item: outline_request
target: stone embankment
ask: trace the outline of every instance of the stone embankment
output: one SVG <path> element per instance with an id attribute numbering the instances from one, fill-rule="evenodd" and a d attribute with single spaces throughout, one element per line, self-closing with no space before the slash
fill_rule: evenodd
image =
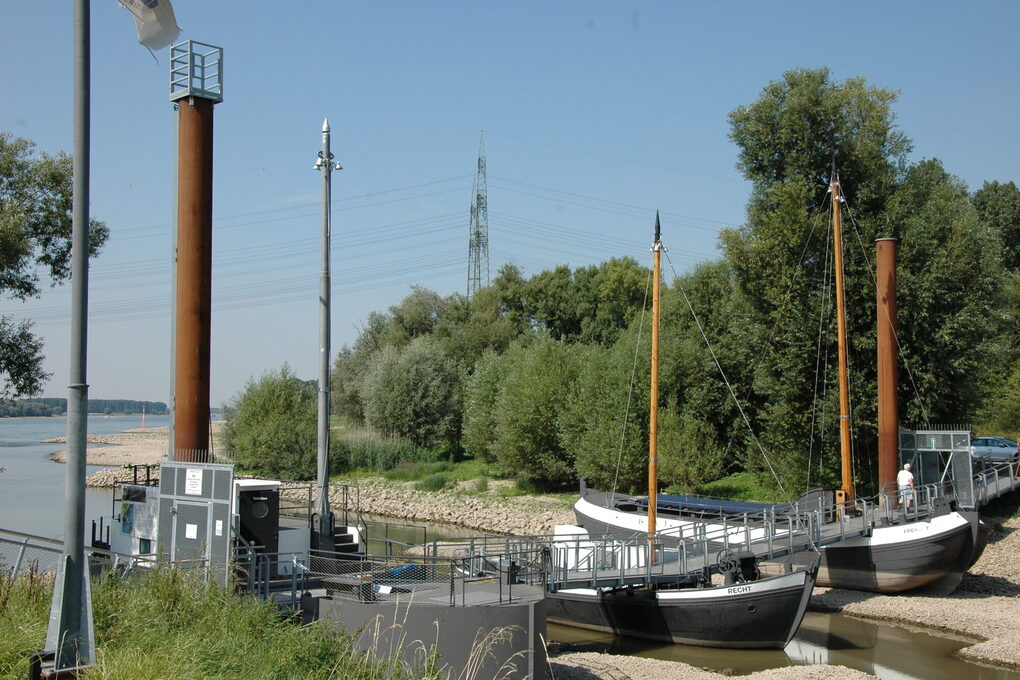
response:
<path id="1" fill-rule="evenodd" d="M 499 487 L 492 485 L 486 493 L 471 493 L 454 490 L 431 492 L 417 490 L 411 482 L 392 482 L 381 478 L 364 478 L 356 481 L 360 492 L 361 512 L 388 516 L 410 521 L 455 524 L 485 532 L 521 535 L 550 534 L 554 525 L 574 522 L 573 512 L 558 498 L 539 496 L 525 496 L 507 497 L 499 495 Z M 341 492 L 335 491 L 331 496 L 331 505 L 335 506 L 342 501 Z"/>

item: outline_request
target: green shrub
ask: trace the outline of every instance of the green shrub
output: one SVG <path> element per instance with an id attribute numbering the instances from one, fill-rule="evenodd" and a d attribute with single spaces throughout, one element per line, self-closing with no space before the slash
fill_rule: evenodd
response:
<path id="1" fill-rule="evenodd" d="M 487 493 L 489 489 L 489 479 L 486 477 L 481 477 L 476 480 L 475 485 L 475 491 L 478 493 Z"/>
<path id="2" fill-rule="evenodd" d="M 426 477 L 442 473 L 450 473 L 455 467 L 452 463 L 445 461 L 432 462 L 410 463 L 403 461 L 391 469 L 382 471 L 382 476 L 391 480 L 405 481 L 420 480 Z"/>
<path id="3" fill-rule="evenodd" d="M 239 467 L 274 477 L 289 479 L 312 479 L 316 474 L 317 402 L 317 389 L 314 381 L 305 381 L 298 379 L 288 365 L 284 365 L 280 370 L 267 372 L 257 381 L 249 380 L 244 390 L 233 398 L 225 407 L 226 423 L 223 440 L 224 447 Z"/>
<path id="4" fill-rule="evenodd" d="M 431 474 L 415 484 L 415 489 L 423 491 L 440 491 L 452 485 L 452 481 L 445 473 L 438 473 L 436 474 Z"/>

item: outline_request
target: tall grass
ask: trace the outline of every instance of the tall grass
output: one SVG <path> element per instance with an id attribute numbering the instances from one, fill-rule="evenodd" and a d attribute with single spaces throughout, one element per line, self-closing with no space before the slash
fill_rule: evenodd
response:
<path id="1" fill-rule="evenodd" d="M 96 665 L 81 676 L 86 680 L 163 680 L 248 678 L 273 679 L 347 678 L 362 680 L 440 677 L 433 669 L 406 667 L 401 660 L 379 661 L 356 651 L 351 637 L 336 633 L 323 622 L 303 627 L 282 618 L 273 604 L 233 594 L 228 590 L 173 569 L 162 569 L 126 580 L 111 574 L 94 582 L 93 601 L 97 649 Z M 33 574 L 15 580 L 0 575 L 0 678 L 27 677 L 28 655 L 43 648 L 53 582 Z"/>
<path id="2" fill-rule="evenodd" d="M 418 446 L 405 439 L 383 435 L 370 428 L 346 426 L 335 433 L 331 450 L 331 473 L 338 474 L 359 470 L 379 472 L 392 469 L 403 463 L 431 463 L 439 461 L 443 456 L 442 452 Z"/>
<path id="3" fill-rule="evenodd" d="M 28 571 L 15 581 L 4 572 L 0 572 L 0 678 L 25 678 L 28 672 L 28 655 L 41 650 L 45 637 L 53 582 L 51 578 L 33 571 Z"/>

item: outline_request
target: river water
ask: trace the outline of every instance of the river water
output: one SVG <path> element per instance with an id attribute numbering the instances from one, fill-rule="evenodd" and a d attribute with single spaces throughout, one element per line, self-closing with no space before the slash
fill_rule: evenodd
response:
<path id="1" fill-rule="evenodd" d="M 548 638 L 573 651 L 589 651 L 629 655 L 682 662 L 729 675 L 743 675 L 762 670 L 793 665 L 828 664 L 850 667 L 889 680 L 1020 680 L 1020 673 L 970 664 L 952 656 L 967 643 L 887 624 L 866 621 L 848 616 L 808 612 L 793 641 L 783 650 L 718 650 L 621 638 L 553 624 L 548 625 Z"/>
<path id="2" fill-rule="evenodd" d="M 66 466 L 51 461 L 50 455 L 67 447 L 63 443 L 42 444 L 43 440 L 67 436 L 67 424 L 65 416 L 45 418 L 0 418 L 0 468 L 5 468 L 0 474 L 0 528 L 23 532 L 51 538 L 63 538 Z M 141 426 L 141 414 L 129 416 L 89 416 L 87 426 L 89 434 L 110 434 Z M 87 489 L 86 494 L 86 527 L 90 525 L 88 520 L 112 513 L 112 498 L 109 491 Z M 146 415 L 146 428 L 169 425 L 169 416 Z M 94 466 L 87 466 L 88 474 L 103 468 Z M 86 529 L 86 542 L 90 538 Z"/>
<path id="3" fill-rule="evenodd" d="M 967 643 L 889 625 L 869 622 L 846 616 L 809 613 L 793 641 L 785 650 L 715 650 L 626 639 L 550 624 L 547 637 L 572 649 L 632 655 L 683 662 L 705 668 L 741 675 L 764 669 L 801 664 L 829 663 L 855 668 L 887 680 L 1020 680 L 1020 672 L 987 668 L 958 660 L 951 655 Z M 0 499 L 0 528 L 61 539 L 63 527 L 66 466 L 51 461 L 49 455 L 64 448 L 64 444 L 41 444 L 44 439 L 66 436 L 66 418 L 0 418 Z M 109 434 L 141 426 L 141 416 L 89 417 L 88 430 L 90 434 Z M 86 491 L 86 522 L 112 513 L 110 491 L 98 489 Z M 421 528 L 400 527 L 400 519 L 387 526 L 384 518 L 380 518 L 377 532 L 408 543 L 422 541 Z M 458 528 L 450 526 L 429 527 L 428 539 L 458 535 Z M 146 416 L 147 427 L 167 426 L 168 416 Z M 89 466 L 90 473 L 101 468 Z M 465 529 L 464 534 L 478 533 Z"/>

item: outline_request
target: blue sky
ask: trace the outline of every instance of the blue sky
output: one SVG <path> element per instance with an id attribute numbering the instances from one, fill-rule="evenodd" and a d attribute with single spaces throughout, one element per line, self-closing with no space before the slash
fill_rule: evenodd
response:
<path id="1" fill-rule="evenodd" d="M 833 4 L 794 2 L 259 2 L 174 0 L 181 37 L 224 47 L 224 100 L 215 111 L 214 264 L 212 400 L 218 405 L 242 389 L 247 379 L 289 363 L 303 378 L 317 376 L 320 174 L 313 171 L 323 117 L 330 119 L 334 152 L 345 168 L 333 176 L 333 351 L 352 341 L 369 313 L 397 303 L 416 283 L 446 294 L 466 288 L 468 211 L 480 133 L 484 130 L 489 174 L 490 269 L 512 261 L 531 274 L 559 264 L 582 265 L 630 254 L 645 264 L 654 210 L 662 211 L 664 239 L 678 268 L 714 258 L 718 228 L 742 223 L 748 186 L 735 169 L 736 149 L 728 139 L 727 114 L 791 68 L 829 66 L 837 79 L 863 75 L 871 84 L 901 91 L 896 121 L 914 143 L 913 159 L 937 157 L 974 190 L 985 180 L 1020 181 L 1017 133 L 1020 2 L 870 2 Z M 91 269 L 88 379 L 91 397 L 170 400 L 170 250 L 176 175 L 176 116 L 168 97 L 168 49 L 157 53 L 158 63 L 136 41 L 132 16 L 113 0 L 92 2 L 92 120 L 91 215 L 110 226 L 110 243 Z M 0 129 L 31 140 L 50 153 L 72 148 L 71 3 L 0 1 Z M 48 396 L 67 396 L 69 285 L 26 303 L 0 300 L 0 313 L 32 318 L 47 344 Z"/>

